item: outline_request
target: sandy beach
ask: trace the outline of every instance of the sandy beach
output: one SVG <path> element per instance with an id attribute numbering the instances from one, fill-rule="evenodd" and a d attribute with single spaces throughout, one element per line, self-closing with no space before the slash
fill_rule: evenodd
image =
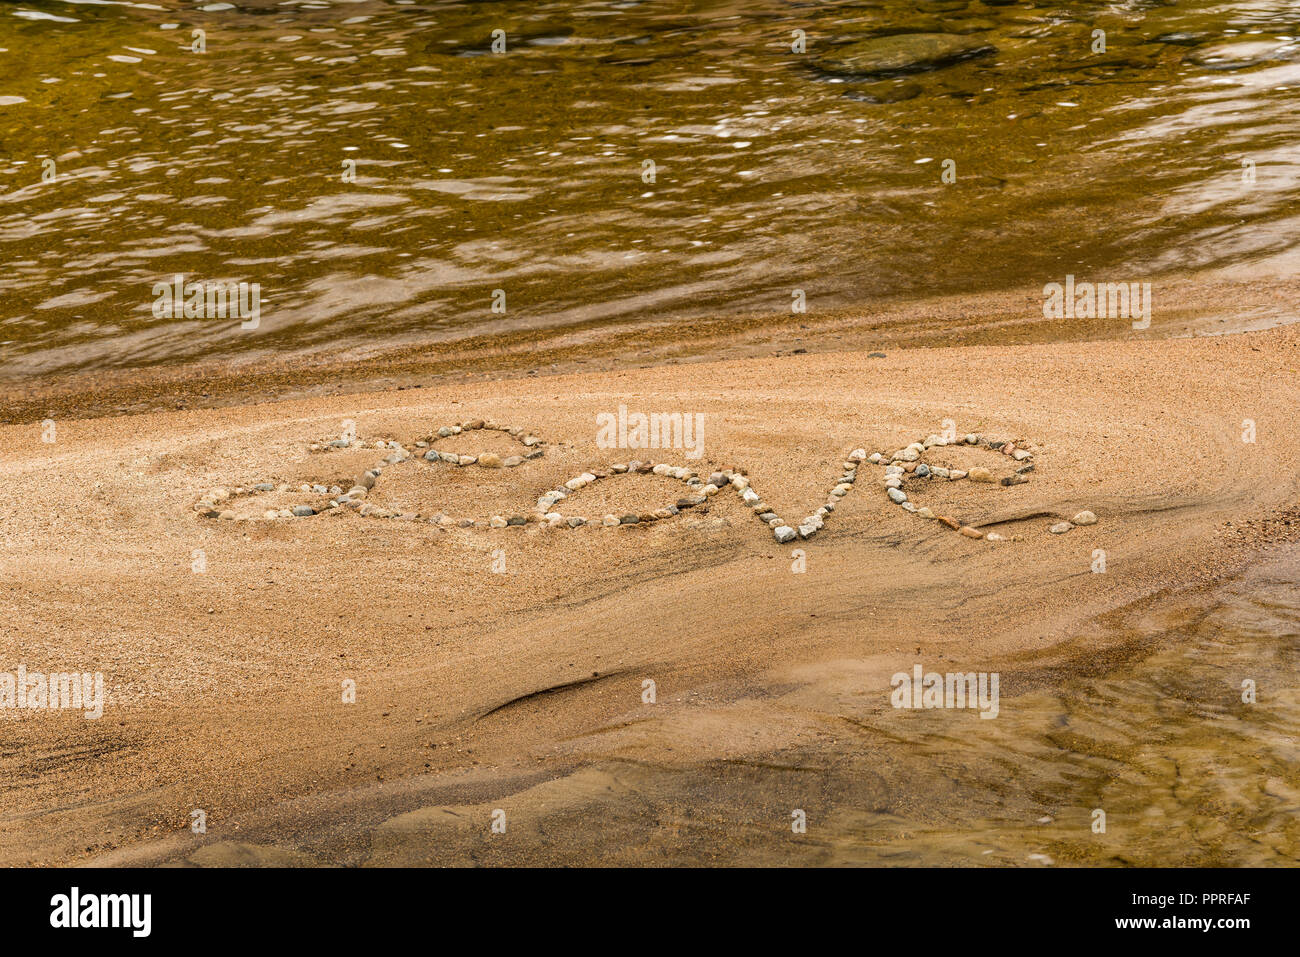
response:
<path id="1" fill-rule="evenodd" d="M 104 673 L 104 717 L 49 711 L 5 711 L 0 863 L 601 864 L 888 861 L 886 850 L 852 839 L 874 815 L 908 832 L 937 793 L 959 806 L 967 793 L 952 774 L 898 763 L 921 726 L 947 739 L 995 734 L 974 712 L 919 714 L 890 708 L 890 676 L 913 667 L 1000 673 L 1002 714 L 1072 676 L 1102 673 L 1152 651 L 1151 624 L 1194 620 L 1203 597 L 1300 538 L 1295 430 L 1300 334 L 1292 327 L 1206 338 L 893 348 L 877 358 L 854 342 L 811 351 L 526 377 L 472 377 L 395 389 L 103 417 L 56 417 L 56 441 L 44 443 L 39 420 L 0 427 L 0 611 L 6 648 L 30 669 Z M 563 511 L 593 518 L 585 527 L 483 527 L 489 516 L 535 512 L 537 496 L 584 472 L 644 457 L 697 471 L 739 469 L 779 514 L 797 520 L 825 502 L 853 449 L 890 452 L 941 430 L 946 419 L 959 432 L 1001 437 L 1033 453 L 1025 483 L 911 483 L 914 502 L 1005 540 L 972 539 L 890 504 L 878 469 L 866 466 L 815 538 L 782 545 L 729 489 L 665 521 L 602 528 L 600 515 L 650 512 L 681 498 L 682 484 L 660 475 L 626 475 L 571 493 Z M 478 417 L 517 426 L 545 440 L 545 454 L 511 469 L 440 467 L 417 458 L 386 469 L 368 501 L 421 516 L 416 520 L 367 518 L 346 507 L 287 521 L 262 517 L 294 501 L 293 491 L 242 500 L 236 519 L 203 519 L 193 505 L 214 487 L 342 482 L 375 463 L 375 449 L 310 450 L 354 424 L 358 436 L 409 440 Z M 702 455 L 599 448 L 595 416 L 618 408 L 703 415 Z M 960 444 L 926 451 L 931 466 L 1015 473 L 1010 457 Z M 510 453 L 509 437 L 477 431 L 436 443 L 459 454 Z M 936 844 L 917 861 L 966 864 L 967 852 Z M 808 842 L 791 836 L 791 809 L 807 809 L 810 824 Z M 430 524 L 437 514 L 477 517 L 475 528 Z M 1297 844 L 1283 833 L 1269 853 L 1294 862 Z M 1048 532 L 1084 509 L 1097 524 Z M 496 810 L 511 822 L 508 841 L 490 831 Z M 1300 792 L 1293 766 L 1274 786 Z"/>

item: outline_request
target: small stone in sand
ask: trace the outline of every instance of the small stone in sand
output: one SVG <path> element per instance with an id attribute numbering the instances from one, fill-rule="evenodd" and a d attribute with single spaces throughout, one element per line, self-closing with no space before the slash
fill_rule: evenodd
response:
<path id="1" fill-rule="evenodd" d="M 964 526 L 960 528 L 960 534 L 970 538 L 979 539 L 984 538 L 984 533 L 980 532 L 979 530 L 969 526 Z"/>
<path id="2" fill-rule="evenodd" d="M 992 474 L 989 469 L 982 467 L 973 467 L 968 472 L 968 477 L 971 482 L 994 482 Z"/>
<path id="3" fill-rule="evenodd" d="M 1072 524 L 1079 526 L 1085 526 L 1092 525 L 1097 523 L 1097 517 L 1093 512 L 1085 510 L 1080 512 L 1073 517 Z"/>
<path id="4" fill-rule="evenodd" d="M 1054 534 L 1063 534 L 1071 530 L 1074 526 L 1068 522 L 1062 522 L 1054 524 L 1050 527 L 1049 531 Z"/>
<path id="5" fill-rule="evenodd" d="M 775 540 L 779 543 L 785 543 L 791 541 L 796 537 L 796 533 L 794 529 L 788 526 L 781 525 L 774 528 L 774 534 Z"/>

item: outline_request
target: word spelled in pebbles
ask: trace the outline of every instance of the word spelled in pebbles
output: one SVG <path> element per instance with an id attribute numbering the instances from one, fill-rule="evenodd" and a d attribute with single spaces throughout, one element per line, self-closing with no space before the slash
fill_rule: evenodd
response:
<path id="1" fill-rule="evenodd" d="M 815 537 L 835 509 L 857 486 L 857 471 L 863 462 L 884 468 L 882 484 L 889 501 L 925 520 L 934 520 L 969 538 L 1003 541 L 1001 534 L 989 534 L 909 501 L 908 483 L 963 480 L 994 483 L 992 471 L 979 466 L 966 471 L 921 461 L 926 454 L 950 445 L 982 446 L 1007 456 L 1019 465 L 1014 475 L 999 480 L 1002 486 L 1027 483 L 1034 453 L 1015 440 L 988 439 L 972 432 L 957 440 L 934 434 L 890 453 L 856 448 L 841 461 L 841 474 L 830 490 L 825 503 L 798 523 L 788 523 L 766 503 L 743 469 L 717 469 L 704 478 L 686 466 L 638 461 L 612 464 L 608 469 L 582 472 L 536 498 L 536 508 L 524 515 L 492 515 L 485 519 L 461 518 L 438 514 L 423 520 L 438 528 L 474 528 L 507 529 L 535 525 L 543 529 L 638 526 L 665 520 L 702 506 L 725 489 L 730 489 L 780 544 Z M 525 430 L 480 418 L 442 427 L 410 444 L 415 452 L 396 439 L 341 438 L 309 446 L 314 454 L 339 449 L 375 448 L 385 454 L 352 482 L 303 484 L 297 490 L 329 500 L 325 503 L 299 503 L 261 513 L 266 520 L 304 518 L 347 509 L 363 517 L 411 521 L 423 519 L 419 513 L 397 506 L 385 507 L 366 501 L 385 471 L 418 457 L 430 463 L 498 469 L 518 467 L 544 454 L 544 440 Z M 674 504 L 641 513 L 605 514 L 598 518 L 564 514 L 556 507 L 569 496 L 611 476 L 653 474 L 681 481 L 688 489 Z M 481 430 L 500 431 L 523 446 L 522 455 L 504 456 L 489 451 L 469 456 L 432 448 L 438 440 Z M 245 487 L 212 489 L 193 506 L 202 517 L 235 521 L 237 513 L 227 506 L 240 497 L 291 490 L 288 485 L 262 481 Z M 1060 522 L 1049 529 L 1055 534 L 1098 522 L 1092 511 L 1080 511 L 1071 522 Z"/>

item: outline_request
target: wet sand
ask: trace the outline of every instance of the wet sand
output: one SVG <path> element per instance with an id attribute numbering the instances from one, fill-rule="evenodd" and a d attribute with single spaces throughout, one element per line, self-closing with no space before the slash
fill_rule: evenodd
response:
<path id="1" fill-rule="evenodd" d="M 816 826 L 841 813 L 836 834 L 904 811 L 941 787 L 960 797 L 963 781 L 930 768 L 860 763 L 926 722 L 937 735 L 992 734 L 973 712 L 910 713 L 889 708 L 889 677 L 918 663 L 937 671 L 999 671 L 1004 716 L 1029 695 L 1136 658 L 1146 641 L 1133 626 L 1175 598 L 1182 609 L 1300 535 L 1295 427 L 1300 333 L 1289 327 L 1210 338 L 892 348 L 872 359 L 860 337 L 828 332 L 808 354 L 782 354 L 508 379 L 464 377 L 419 388 L 57 421 L 57 442 L 43 445 L 38 422 L 0 427 L 1 582 L 6 658 L 35 669 L 104 672 L 108 701 L 102 720 L 41 712 L 6 713 L 0 863 L 771 863 L 799 842 L 789 829 L 791 809 L 817 805 Z M 286 522 L 201 520 L 191 506 L 207 489 L 259 481 L 332 482 L 338 469 L 306 451 L 353 419 L 362 435 L 411 436 L 475 416 L 527 427 L 550 442 L 543 459 L 500 471 L 406 465 L 375 492 L 427 514 L 525 514 L 541 492 L 581 472 L 635 456 L 596 447 L 595 415 L 618 407 L 705 414 L 704 456 L 696 462 L 670 450 L 658 458 L 698 469 L 741 466 L 780 514 L 798 518 L 822 503 L 852 448 L 895 449 L 954 422 L 958 430 L 1018 439 L 1036 453 L 1031 482 L 1008 488 L 960 481 L 917 496 L 1008 542 L 971 541 L 890 505 L 873 471 L 807 544 L 805 572 L 733 495 L 648 527 L 461 529 L 333 514 Z M 681 488 L 648 475 L 572 495 L 570 515 L 659 508 Z M 926 460 L 1011 471 L 1003 456 L 956 448 Z M 1099 524 L 1052 536 L 1049 524 L 1090 508 Z M 190 834 L 191 810 L 206 811 L 208 833 Z M 494 810 L 506 811 L 507 834 L 489 833 Z M 342 680 L 356 680 L 356 704 L 341 703 Z M 1243 419 L 1256 422 L 1257 442 L 1242 443 Z M 642 702 L 644 680 L 656 682 L 657 702 Z M 1107 572 L 1092 572 L 1096 549 L 1106 551 Z M 203 550 L 207 571 L 192 572 L 195 549 Z"/>

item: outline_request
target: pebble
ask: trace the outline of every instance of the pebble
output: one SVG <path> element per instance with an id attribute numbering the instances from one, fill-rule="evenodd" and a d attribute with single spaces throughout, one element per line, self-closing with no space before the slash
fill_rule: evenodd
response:
<path id="1" fill-rule="evenodd" d="M 907 496 L 898 488 L 890 488 L 886 491 L 889 497 L 895 504 L 901 504 L 907 501 Z"/>
<path id="2" fill-rule="evenodd" d="M 305 517 L 315 515 L 316 511 L 312 507 L 305 505 L 297 505 L 292 507 L 291 511 L 294 516 L 299 517 Z"/>
<path id="3" fill-rule="evenodd" d="M 935 519 L 935 513 L 927 506 L 923 506 L 917 510 L 917 514 L 921 517 L 927 519 Z"/>
<path id="4" fill-rule="evenodd" d="M 989 469 L 982 467 L 975 467 L 970 469 L 967 473 L 970 481 L 989 483 L 994 481 L 992 474 Z"/>
<path id="5" fill-rule="evenodd" d="M 482 467 L 487 468 L 501 468 L 503 463 L 501 457 L 494 453 L 484 453 L 477 456 L 477 464 Z"/>
<path id="6" fill-rule="evenodd" d="M 474 464 L 477 460 L 476 456 L 460 455 L 457 460 L 457 464 L 461 466 L 466 466 Z"/>
<path id="7" fill-rule="evenodd" d="M 1000 485 L 1008 487 L 1026 483 L 1030 480 L 1022 474 L 1017 473 L 1003 477 L 1000 481 Z"/>
<path id="8" fill-rule="evenodd" d="M 867 454 L 864 449 L 856 449 L 848 455 L 848 460 L 855 463 L 863 461 L 867 458 Z"/>
<path id="9" fill-rule="evenodd" d="M 1071 521 L 1074 526 L 1085 526 L 1092 525 L 1097 523 L 1097 517 L 1093 512 L 1085 510 L 1080 512 L 1073 517 Z"/>
<path id="10" fill-rule="evenodd" d="M 786 525 L 780 525 L 773 529 L 775 540 L 779 543 L 785 543 L 794 539 L 797 534 L 794 529 Z"/>
<path id="11" fill-rule="evenodd" d="M 909 447 L 900 451 L 895 454 L 894 459 L 909 462 L 917 461 L 920 456 L 920 452 L 914 448 Z"/>
<path id="12" fill-rule="evenodd" d="M 633 525 L 637 524 L 639 520 L 638 516 L 633 514 L 624 514 L 619 521 L 620 524 Z"/>
<path id="13" fill-rule="evenodd" d="M 925 477 L 929 475 L 931 470 L 925 463 L 921 463 L 916 466 L 915 475 L 918 477 Z"/>
<path id="14" fill-rule="evenodd" d="M 506 467 L 510 467 L 511 468 L 516 467 L 522 464 L 525 459 L 521 456 L 511 456 L 504 459 L 502 464 Z"/>
<path id="15" fill-rule="evenodd" d="M 991 532 L 986 537 L 988 541 L 1005 541 L 1004 537 L 1000 534 Z"/>
<path id="16" fill-rule="evenodd" d="M 1049 531 L 1054 534 L 1063 534 L 1071 530 L 1074 526 L 1068 522 L 1062 522 L 1054 524 L 1050 527 Z"/>
<path id="17" fill-rule="evenodd" d="M 611 514 L 605 514 L 602 519 L 602 526 L 611 527 L 620 524 L 619 518 L 615 515 Z"/>
<path id="18" fill-rule="evenodd" d="M 873 464 L 878 464 L 883 461 L 883 456 L 879 453 L 873 453 L 868 457 L 867 461 Z"/>
<path id="19" fill-rule="evenodd" d="M 979 530 L 969 526 L 963 526 L 959 530 L 961 534 L 969 538 L 980 539 L 984 537 L 984 533 L 980 532 Z"/>
<path id="20" fill-rule="evenodd" d="M 503 517 L 498 515 L 496 516 L 492 516 L 489 521 L 489 526 L 493 528 L 502 528 L 506 527 L 507 523 L 506 519 Z"/>

